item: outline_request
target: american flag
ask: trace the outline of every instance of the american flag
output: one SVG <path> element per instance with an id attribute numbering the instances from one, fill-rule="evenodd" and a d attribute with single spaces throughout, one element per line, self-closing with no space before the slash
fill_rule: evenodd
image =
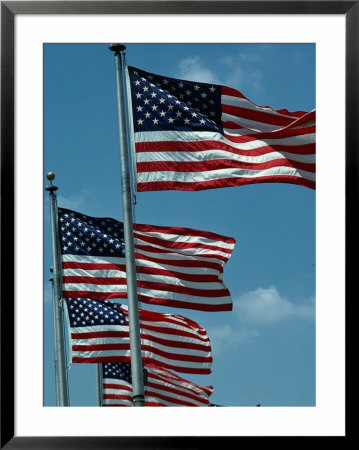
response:
<path id="1" fill-rule="evenodd" d="M 212 386 L 201 386 L 190 381 L 184 379 L 164 368 L 151 364 L 145 364 L 145 370 L 146 374 L 144 384 L 145 406 L 211 406 L 209 403 L 209 397 L 214 390 Z M 102 406 L 112 407 L 119 406 L 132 406 L 132 387 L 131 368 L 130 363 L 102 363 Z"/>
<path id="2" fill-rule="evenodd" d="M 139 301 L 150 304 L 210 311 L 232 310 L 232 302 L 229 291 L 222 281 L 224 263 L 231 257 L 235 242 L 233 238 L 222 236 L 214 233 L 186 228 L 157 226 L 136 224 L 134 228 L 136 268 Z M 123 229 L 123 224 L 112 218 L 95 218 L 66 209 L 59 208 L 59 235 L 61 246 L 63 277 L 63 296 L 68 298 L 85 297 L 97 299 L 126 298 L 127 292 Z"/>
<path id="3" fill-rule="evenodd" d="M 108 300 L 103 301 L 84 298 L 66 298 L 66 313 L 71 341 L 71 358 L 73 363 L 130 362 L 130 349 L 128 315 L 128 309 L 126 305 L 119 305 Z M 205 329 L 201 327 L 195 322 L 182 316 L 149 311 L 139 309 L 140 325 L 141 349 L 143 363 L 154 364 L 173 370 L 186 373 L 207 374 L 211 372 L 212 356 L 210 342 Z"/>
<path id="4" fill-rule="evenodd" d="M 298 184 L 315 189 L 315 110 L 309 112 L 280 110 L 256 105 L 235 89 L 219 85 L 181 80 L 157 75 L 129 66 L 128 71 L 131 94 L 138 191 L 173 190 L 172 189 L 193 191 L 214 188 L 229 187 L 253 183 L 276 182 Z"/>

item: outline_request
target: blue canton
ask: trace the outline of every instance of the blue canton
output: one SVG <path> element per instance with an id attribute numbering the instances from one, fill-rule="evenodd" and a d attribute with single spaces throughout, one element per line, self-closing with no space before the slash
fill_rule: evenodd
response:
<path id="1" fill-rule="evenodd" d="M 134 132 L 167 130 L 178 131 L 212 131 L 223 133 L 221 122 L 221 86 L 217 85 L 181 80 L 152 74 L 133 67 L 128 67 L 130 81 L 134 128 Z"/>
<path id="2" fill-rule="evenodd" d="M 67 298 L 65 299 L 67 307 L 68 316 L 70 323 L 70 327 L 85 327 L 101 325 L 126 325 L 126 319 L 123 313 L 118 311 L 119 305 L 109 301 L 100 301 L 83 298 Z"/>
<path id="3" fill-rule="evenodd" d="M 105 378 L 120 379 L 129 383 L 132 383 L 131 368 L 131 364 L 126 362 L 124 363 L 103 363 L 102 366 L 103 374 L 103 378 Z"/>
<path id="4" fill-rule="evenodd" d="M 60 240 L 61 254 L 83 255 L 94 256 L 103 256 L 124 257 L 125 253 L 123 226 L 121 222 L 111 218 L 95 218 L 66 209 L 62 208 L 58 208 L 59 236 Z"/>
<path id="5" fill-rule="evenodd" d="M 125 381 L 132 384 L 131 363 L 127 362 L 122 363 L 102 363 L 102 370 L 103 378 L 107 378 L 118 379 Z M 143 377 L 144 385 L 148 384 L 147 383 L 147 371 L 144 367 L 143 372 Z"/>

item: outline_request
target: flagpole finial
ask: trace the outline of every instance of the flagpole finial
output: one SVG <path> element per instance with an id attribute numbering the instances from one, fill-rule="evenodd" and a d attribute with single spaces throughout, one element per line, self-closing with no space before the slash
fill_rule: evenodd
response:
<path id="1" fill-rule="evenodd" d="M 123 44 L 117 43 L 111 43 L 109 46 L 109 48 L 111 51 L 118 52 L 124 51 L 126 48 L 127 47 Z"/>
<path id="2" fill-rule="evenodd" d="M 50 182 L 50 185 L 45 188 L 48 191 L 53 192 L 57 190 L 58 188 L 52 184 L 52 182 L 55 178 L 55 174 L 52 172 L 48 172 L 47 174 L 47 178 Z"/>

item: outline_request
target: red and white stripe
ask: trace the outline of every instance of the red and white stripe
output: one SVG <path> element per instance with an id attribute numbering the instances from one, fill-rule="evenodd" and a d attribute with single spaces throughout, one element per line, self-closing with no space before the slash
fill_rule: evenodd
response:
<path id="1" fill-rule="evenodd" d="M 223 311 L 232 309 L 232 301 L 230 293 L 222 280 L 224 265 L 233 252 L 235 242 L 233 238 L 219 235 L 214 233 L 187 228 L 169 227 L 135 224 L 134 229 L 137 280 L 139 301 L 143 303 L 182 308 L 211 311 Z M 63 281 L 63 296 L 70 298 L 82 297 L 96 299 L 126 298 L 127 294 L 125 258 L 94 256 L 62 255 Z"/>
<path id="2" fill-rule="evenodd" d="M 137 174 L 137 191 L 167 190 L 172 189 L 193 191 L 205 189 L 237 186 L 254 183 L 275 182 L 298 184 L 315 189 L 315 110 L 310 112 L 279 110 L 256 105 L 234 89 L 222 86 L 221 91 L 222 124 L 224 131 L 224 135 L 215 132 L 151 131 L 134 133 Z"/>
<path id="3" fill-rule="evenodd" d="M 144 388 L 145 402 L 145 406 L 209 406 L 209 397 L 214 390 L 212 386 L 202 386 L 186 380 L 167 370 L 152 364 L 146 364 L 145 366 L 147 373 L 147 380 Z M 103 378 L 102 382 L 103 390 L 103 406 L 109 407 L 124 406 L 132 406 L 132 385 L 124 380 L 109 378 Z"/>
<path id="4" fill-rule="evenodd" d="M 201 327 L 195 322 L 182 316 L 148 311 L 140 309 L 140 329 L 142 358 L 145 364 L 153 364 L 184 373 L 207 374 L 211 372 L 212 356 L 210 342 L 205 329 Z M 71 345 L 71 359 L 73 363 L 130 362 L 130 346 L 128 320 L 126 325 L 100 325 L 81 327 L 71 327 L 68 320 Z M 126 305 L 121 305 L 119 310 L 127 316 L 129 311 Z"/>

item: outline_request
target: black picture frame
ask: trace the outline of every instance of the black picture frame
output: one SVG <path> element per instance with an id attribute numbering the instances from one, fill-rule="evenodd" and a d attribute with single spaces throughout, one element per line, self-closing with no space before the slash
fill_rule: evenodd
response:
<path id="1" fill-rule="evenodd" d="M 125 449 L 138 448 L 154 449 L 165 448 L 184 448 L 193 449 L 218 445 L 233 445 L 233 441 L 240 437 L 167 437 L 163 436 L 153 437 L 85 437 L 31 437 L 15 436 L 14 371 L 14 306 L 15 295 L 14 252 L 15 247 L 14 236 L 14 112 L 14 48 L 15 16 L 19 14 L 201 14 L 312 14 L 330 14 L 345 15 L 346 27 L 346 135 L 345 214 L 346 250 L 345 259 L 347 269 L 354 260 L 357 238 L 356 222 L 352 216 L 358 201 L 358 165 L 359 135 L 357 131 L 359 102 L 359 1 L 192 1 L 1 1 L 1 8 L 1 218 L 1 324 L 1 435 L 0 448 L 11 449 L 108 449 L 121 448 Z M 346 269 L 346 298 L 354 289 L 355 278 Z M 347 413 L 345 438 L 350 437 L 349 418 Z M 346 326 L 346 343 L 350 342 L 349 330 Z M 346 302 L 346 318 L 348 318 L 348 306 Z M 348 387 L 350 373 L 346 377 Z"/>

